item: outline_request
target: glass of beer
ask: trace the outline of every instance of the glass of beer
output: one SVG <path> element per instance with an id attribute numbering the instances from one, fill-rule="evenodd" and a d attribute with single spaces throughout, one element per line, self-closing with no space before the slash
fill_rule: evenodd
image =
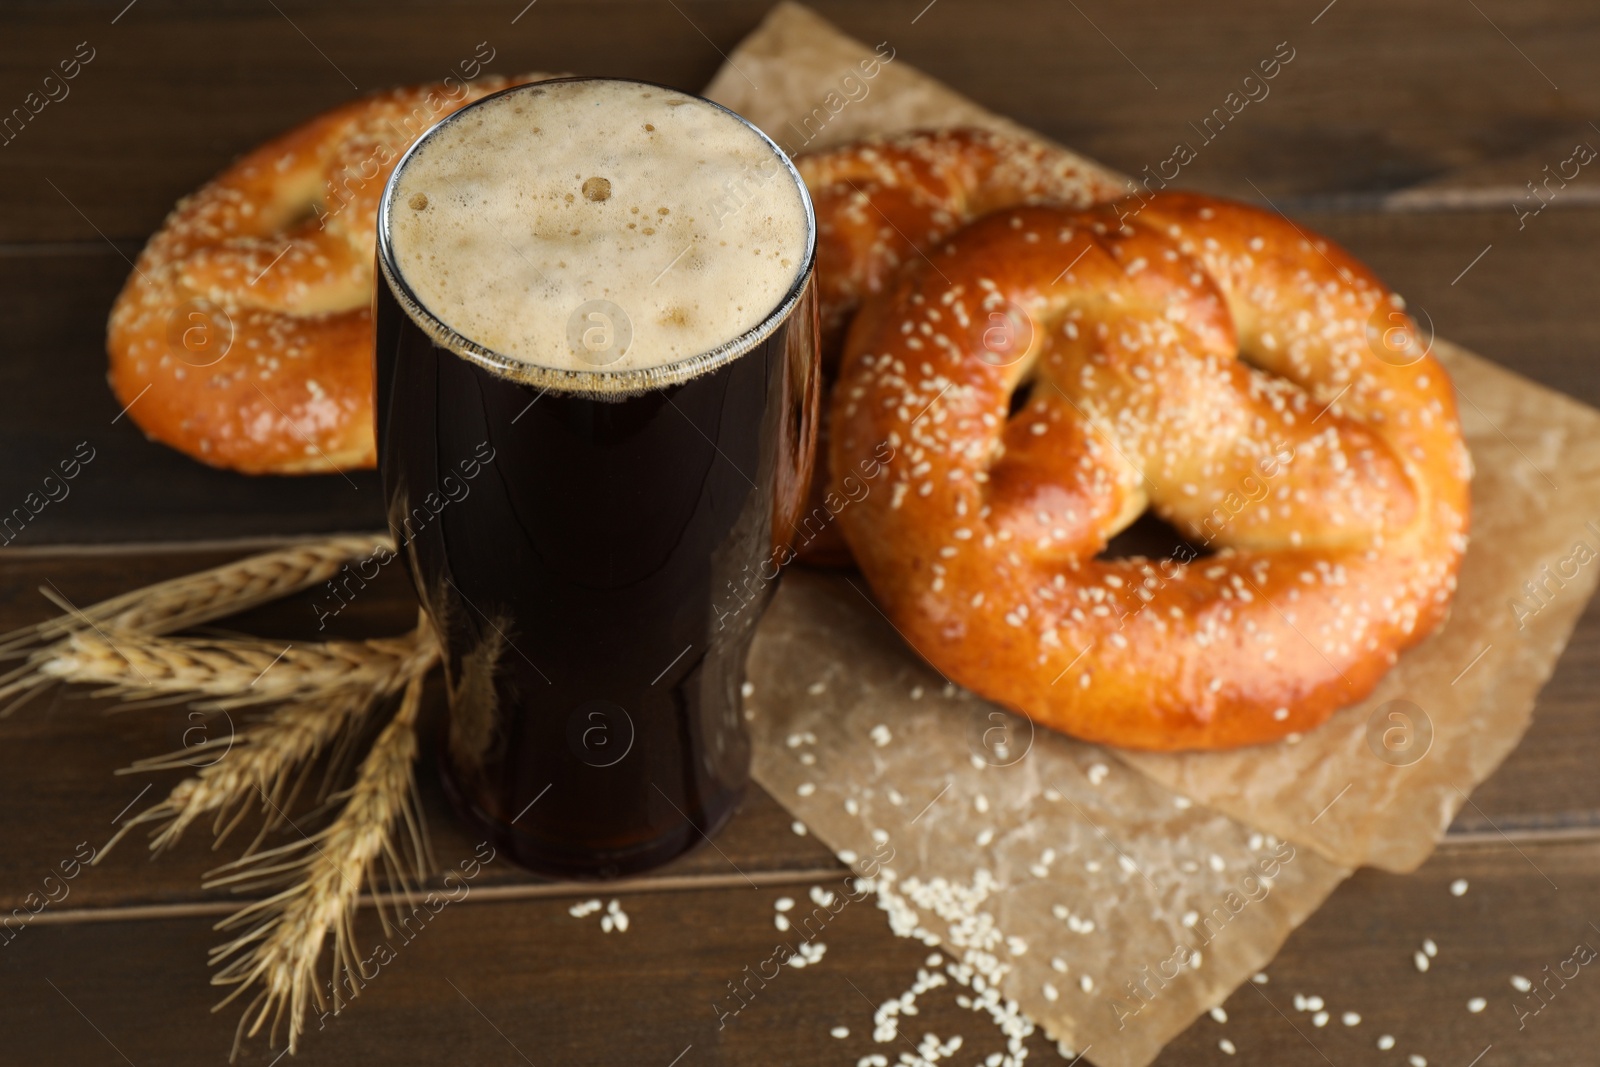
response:
<path id="1" fill-rule="evenodd" d="M 611 877 L 658 865 L 715 833 L 736 808 L 748 778 L 749 746 L 740 711 L 746 653 L 791 538 L 811 470 L 818 393 L 814 214 L 802 180 L 783 152 L 751 123 L 716 104 L 669 88 L 633 81 L 572 77 L 516 87 L 482 99 L 433 126 L 396 165 L 379 207 L 375 306 L 379 453 L 389 524 L 443 647 L 448 703 L 436 747 L 447 794 L 466 821 L 526 868 L 559 877 Z"/>

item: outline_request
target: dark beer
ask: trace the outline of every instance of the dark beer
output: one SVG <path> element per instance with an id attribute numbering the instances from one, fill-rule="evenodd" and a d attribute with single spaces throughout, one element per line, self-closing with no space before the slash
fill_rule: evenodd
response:
<path id="1" fill-rule="evenodd" d="M 551 875 L 609 877 L 659 864 L 714 833 L 735 809 L 748 777 L 748 743 L 739 712 L 745 654 L 772 583 L 753 579 L 780 557 L 810 469 L 816 395 L 816 321 L 810 280 L 815 228 L 803 187 L 780 151 L 741 119 L 700 99 L 642 83 L 565 80 L 509 90 L 465 109 L 428 134 L 396 169 L 380 211 L 377 335 L 379 451 L 391 527 L 445 648 L 450 710 L 437 745 L 447 791 L 463 816 L 520 863 Z M 678 249 L 638 233 L 642 215 L 663 232 L 674 213 L 698 267 L 666 292 L 649 280 Z M 545 136 L 585 108 L 605 115 L 594 144 Z M 768 266 L 735 261 L 742 288 L 706 286 L 719 258 L 749 252 Z M 542 163 L 513 197 L 504 190 L 516 153 L 543 150 Z M 645 152 L 630 162 L 628 144 L 608 154 L 603 133 L 626 142 L 628 126 L 651 126 Z M 478 297 L 458 285 L 468 272 L 477 286 L 512 277 L 525 294 Z M 670 188 L 653 180 L 672 173 L 688 157 L 699 188 Z M 768 174 L 746 174 L 751 143 L 775 162 Z M 426 154 L 443 130 L 450 153 L 430 162 Z M 463 154 L 493 150 L 501 156 L 482 168 Z M 397 215 L 436 210 L 426 229 Z M 706 130 L 736 143 L 726 159 Z M 451 276 L 437 286 L 419 279 L 437 270 Z M 728 173 L 746 175 L 741 186 L 717 182 Z M 602 263 L 605 285 L 582 262 Z M 689 129 L 674 127 L 693 108 Z"/>

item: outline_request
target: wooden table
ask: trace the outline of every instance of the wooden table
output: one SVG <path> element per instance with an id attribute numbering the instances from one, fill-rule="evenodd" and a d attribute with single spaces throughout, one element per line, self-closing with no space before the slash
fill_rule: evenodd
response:
<path id="1" fill-rule="evenodd" d="M 728 0 L 377 2 L 113 0 L 12 6 L 0 18 L 0 109 L 19 105 L 58 61 L 93 49 L 65 99 L 49 104 L 0 149 L 0 502 L 9 510 L 83 440 L 97 452 L 66 498 L 38 514 L 0 559 L 0 628 L 49 614 L 35 588 L 48 582 L 79 604 L 286 538 L 382 524 L 375 478 L 251 479 L 209 470 L 143 440 L 103 385 L 103 320 L 133 256 L 172 203 L 246 148 L 354 92 L 442 76 L 486 40 L 500 72 L 533 69 L 625 74 L 699 88 L 767 6 Z M 1295 52 L 1264 100 L 1250 104 L 1184 171 L 1187 184 L 1276 206 L 1350 247 L 1431 316 L 1441 334 L 1586 402 L 1599 403 L 1594 243 L 1600 232 L 1598 166 L 1531 194 L 1583 142 L 1600 147 L 1600 8 L 1580 0 L 1308 0 L 1210 4 L 946 0 L 867 4 L 825 0 L 821 13 L 996 109 L 1132 174 L 1158 161 L 1283 41 Z M 467 899 L 398 947 L 352 1008 L 310 1035 L 298 1063 L 557 1064 L 851 1063 L 876 1052 L 893 1062 L 925 1032 L 966 1035 L 959 1062 L 978 1062 L 1004 1045 L 991 1026 L 935 990 L 892 1045 L 871 1040 L 874 1005 L 905 990 L 927 950 L 894 937 L 871 905 L 847 908 L 828 930 L 824 962 L 784 974 L 720 1027 L 714 1002 L 773 946 L 773 899 L 841 878 L 843 867 L 766 795 L 756 790 L 719 840 L 647 878 L 603 887 L 632 917 L 628 932 L 608 934 L 566 910 L 596 888 L 542 883 L 493 864 Z M 1448 1066 L 1594 1062 L 1600 973 L 1547 981 L 1582 941 L 1600 948 L 1600 775 L 1595 774 L 1600 611 L 1589 610 L 1542 698 L 1526 741 L 1473 797 L 1433 860 L 1409 877 L 1361 871 L 1288 941 L 1264 985 L 1247 984 L 1226 1003 L 1227 1023 L 1201 1018 L 1164 1053 L 1162 1064 L 1225 1062 L 1224 1036 L 1243 1062 L 1294 1065 L 1401 1063 L 1412 1053 Z M 206 951 L 233 899 L 197 887 L 216 857 L 194 831 L 181 849 L 153 864 L 129 841 L 0 949 L 0 1064 L 223 1063 L 236 1015 L 211 1013 Z M 99 847 L 151 779 L 112 775 L 133 759 L 176 747 L 187 724 L 180 709 L 113 715 L 75 691 L 36 703 L 0 725 L 0 911 L 15 907 L 83 842 Z M 342 634 L 400 632 L 414 611 L 408 588 L 393 574 L 337 617 Z M 293 638 L 316 633 L 310 601 L 301 597 L 230 622 L 238 629 Z M 437 853 L 448 864 L 472 851 L 428 787 Z M 1293 1006 L 1295 993 L 1324 998 L 1326 1026 Z M 1511 988 L 1512 974 L 1546 983 L 1542 1011 L 1537 1001 Z M 1426 975 L 1411 960 L 1426 937 L 1439 946 Z M 256 1041 L 240 1062 L 269 1064 L 278 1054 Z M 1037 1035 L 1029 1045 L 1036 1062 L 1056 1051 Z M 380 937 L 368 910 L 361 938 Z"/>

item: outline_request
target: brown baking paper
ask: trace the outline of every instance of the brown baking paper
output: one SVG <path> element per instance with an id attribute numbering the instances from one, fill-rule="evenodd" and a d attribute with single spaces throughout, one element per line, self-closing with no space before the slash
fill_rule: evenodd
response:
<path id="1" fill-rule="evenodd" d="M 973 924 L 938 914 L 926 885 L 984 886 L 978 910 L 995 926 L 987 949 L 1006 971 L 1001 988 L 1053 1037 L 1102 1064 L 1142 1067 L 1199 1013 L 1244 981 L 1355 865 L 1412 870 L 1426 858 L 1466 798 L 1520 740 L 1533 706 L 1599 577 L 1600 487 L 1600 414 L 1440 340 L 1434 346 L 1458 386 L 1463 429 L 1475 463 L 1473 531 L 1451 617 L 1430 639 L 1406 654 L 1372 697 L 1295 741 L 1226 753 L 1115 753 L 1043 731 L 945 683 L 894 636 L 858 578 L 791 571 L 761 627 L 750 661 L 756 778 L 847 860 L 878 871 L 891 902 L 910 899 L 895 886 L 914 886 L 925 902 L 911 911 L 940 936 L 966 937 Z M 731 55 L 706 94 L 748 116 L 790 151 L 816 150 L 872 133 L 965 124 L 1020 131 L 894 57 L 892 41 L 872 48 L 846 37 L 802 6 L 784 3 Z M 1265 884 L 1259 863 L 1277 847 L 1294 851 Z M 1032 736 L 1026 755 L 1000 760 L 986 740 L 1009 737 L 1013 755 Z M 1175 967 L 1176 953 L 1199 948 L 1201 965 Z"/>
<path id="2" fill-rule="evenodd" d="M 844 859 L 881 883 L 886 899 L 914 908 L 945 954 L 970 966 L 994 957 L 999 989 L 1062 1046 L 1104 1067 L 1145 1067 L 1169 1040 L 1269 961 L 1284 940 L 1349 872 L 1306 848 L 1273 837 L 1175 794 L 1093 746 L 1044 730 L 952 685 L 910 652 L 852 576 L 792 571 L 759 628 L 748 666 L 755 777 Z M 1005 1047 L 996 1034 L 968 1031 L 962 1056 L 975 1062 Z M 969 909 L 941 910 L 938 900 L 981 895 Z M 892 1037 L 883 1052 L 896 1061 L 903 1046 Z M 926 1029 L 906 1024 L 913 1044 Z"/>

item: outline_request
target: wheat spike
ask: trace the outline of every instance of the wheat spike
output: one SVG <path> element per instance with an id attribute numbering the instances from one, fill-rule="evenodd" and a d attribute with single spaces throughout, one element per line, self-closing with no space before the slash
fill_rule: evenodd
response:
<path id="1" fill-rule="evenodd" d="M 400 638 L 296 644 L 253 639 L 173 638 L 134 633 L 103 634 L 97 631 L 80 631 L 32 657 L 35 673 L 53 680 L 102 685 L 96 696 L 126 696 L 134 693 L 212 697 L 205 707 L 232 707 L 310 697 L 342 687 L 366 688 L 383 695 L 395 691 L 414 673 L 419 659 L 431 663 L 437 652 L 430 628 Z M 0 701 L 14 690 L 34 684 L 29 676 L 0 689 Z"/>
<path id="2" fill-rule="evenodd" d="M 194 821 L 214 811 L 213 847 L 217 847 L 249 810 L 247 802 L 259 796 L 266 819 L 257 840 L 282 822 L 299 791 L 311 762 L 334 744 L 348 741 L 380 698 L 425 675 L 437 659 L 438 648 L 431 628 L 424 618 L 408 637 L 366 643 L 344 642 L 331 654 L 325 645 L 308 650 L 329 660 L 332 666 L 321 665 L 309 654 L 298 664 L 315 684 L 302 682 L 283 687 L 298 698 L 276 706 L 266 718 L 234 736 L 212 738 L 203 743 L 136 762 L 122 773 L 136 773 L 199 767 L 198 773 L 178 783 L 166 798 L 126 822 L 99 855 L 104 856 L 134 825 L 161 823 L 152 833 L 151 852 L 170 848 Z M 355 670 L 341 673 L 334 668 L 363 649 L 371 658 Z M 184 688 L 196 691 L 192 677 Z M 342 762 L 335 756 L 329 768 Z"/>
<path id="3" fill-rule="evenodd" d="M 245 610 L 328 580 L 348 561 L 393 551 L 393 541 L 384 534 L 342 537 L 294 546 L 242 559 L 210 570 L 158 583 L 78 610 L 53 590 L 40 589 L 48 598 L 68 611 L 64 614 L 0 636 L 0 659 L 28 656 L 27 663 L 0 677 L 0 700 L 12 700 L 0 713 L 6 715 L 42 690 L 54 678 L 38 668 L 73 635 L 91 631 L 105 641 L 114 633 L 167 634 Z"/>
<path id="4" fill-rule="evenodd" d="M 404 894 L 426 874 L 426 851 L 412 768 L 417 749 L 415 725 L 423 683 L 421 674 L 410 679 L 398 710 L 365 757 L 338 817 L 314 836 L 238 860 L 214 871 L 206 885 L 253 889 L 284 885 L 277 893 L 248 905 L 216 925 L 215 929 L 245 931 L 211 952 L 211 963 L 220 967 L 211 982 L 236 987 L 213 1011 L 260 985 L 241 1017 L 233 1052 L 235 1057 L 244 1038 L 256 1036 L 270 1020 L 269 1043 L 275 1045 L 279 1028 L 286 1023 L 288 1048 L 292 1054 L 305 1027 L 307 1007 L 328 1004 L 317 981 L 318 964 L 329 932 L 333 937 L 331 987 L 335 1012 L 346 1004 L 345 992 L 357 994 L 353 922 L 363 880 L 384 868 Z M 397 822 L 405 823 L 409 862 L 397 852 L 393 830 Z"/>
<path id="5" fill-rule="evenodd" d="M 351 736 L 376 703 L 374 694 L 351 689 L 339 691 L 322 700 L 288 703 L 275 708 L 267 719 L 234 736 L 216 739 L 163 756 L 142 760 L 125 769 L 128 774 L 194 767 L 221 748 L 215 762 L 200 766 L 198 773 L 179 782 L 164 799 L 124 823 L 109 843 L 95 857 L 96 864 L 134 827 L 156 822 L 148 848 L 155 854 L 174 846 L 188 827 L 203 816 L 215 813 L 212 830 L 216 849 L 249 810 L 249 802 L 259 798 L 265 819 L 260 836 L 281 824 L 312 762 L 338 740 Z"/>
<path id="6" fill-rule="evenodd" d="M 0 651 L 7 651 L 90 627 L 161 634 L 170 633 L 230 615 L 309 587 L 333 577 L 345 563 L 395 548 L 388 534 L 340 537 L 292 546 L 248 557 L 204 571 L 154 584 L 0 636 Z"/>

